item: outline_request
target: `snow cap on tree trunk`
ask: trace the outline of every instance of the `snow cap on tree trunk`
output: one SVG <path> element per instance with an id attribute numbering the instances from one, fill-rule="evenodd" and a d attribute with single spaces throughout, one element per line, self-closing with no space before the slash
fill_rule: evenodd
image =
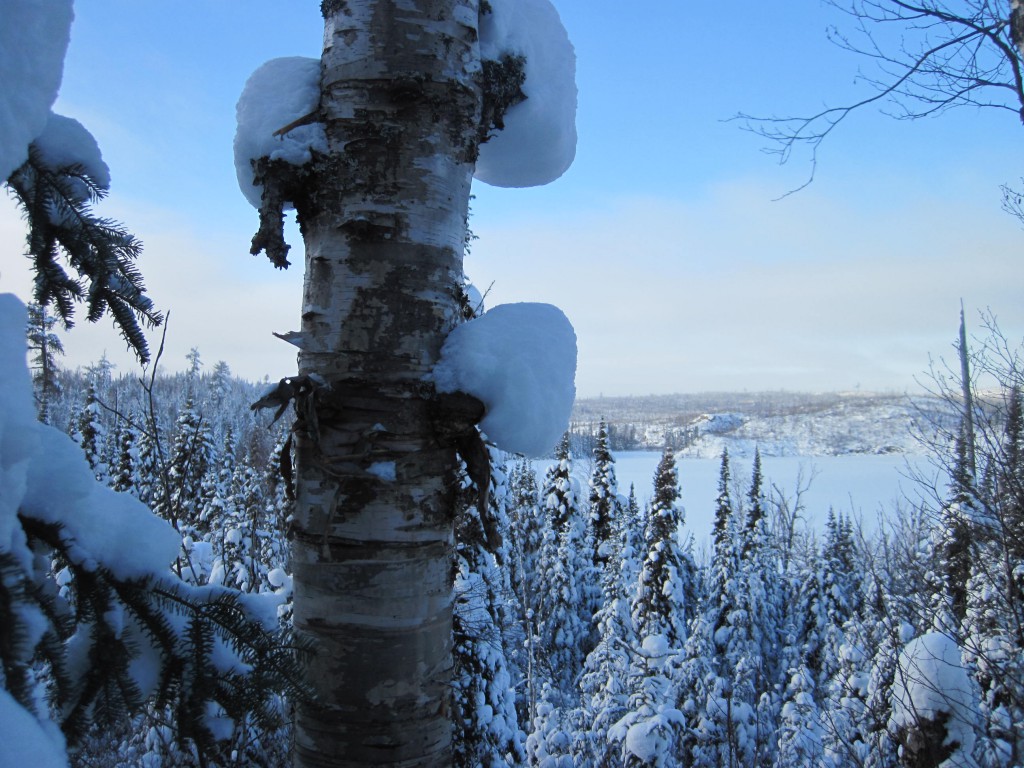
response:
<path id="1" fill-rule="evenodd" d="M 253 183 L 253 161 L 260 158 L 279 159 L 295 165 L 303 165 L 311 160 L 311 150 L 327 152 L 327 144 L 323 124 L 316 122 L 296 126 L 279 136 L 274 133 L 315 112 L 320 101 L 320 60 L 306 57 L 286 57 L 268 60 L 250 76 L 236 105 L 237 127 L 234 142 L 234 160 L 239 187 L 248 201 L 256 208 L 260 207 L 262 188 Z"/>
<path id="2" fill-rule="evenodd" d="M 6 180 L 28 157 L 28 144 L 37 137 L 46 125 L 51 106 L 56 98 L 62 77 L 64 56 L 67 48 L 73 14 L 71 0 L 0 0 L 0 84 L 0 168 L 0 181 Z"/>
<path id="3" fill-rule="evenodd" d="M 567 429 L 574 398 L 577 349 L 574 329 L 562 311 L 553 305 L 537 303 L 515 303 L 496 306 L 481 316 L 455 328 L 446 340 L 432 375 L 439 392 L 463 391 L 476 397 L 486 405 L 486 414 L 480 425 L 487 437 L 503 450 L 535 457 L 546 455 Z"/>
<path id="4" fill-rule="evenodd" d="M 577 95 L 575 79 L 575 52 L 556 9 L 548 0 L 491 0 L 492 13 L 482 14 L 480 24 L 481 57 L 487 60 L 499 61 L 505 53 L 525 57 L 525 81 L 521 89 L 527 98 L 510 108 L 504 115 L 505 127 L 480 146 L 474 177 L 488 184 L 500 187 L 524 187 L 545 185 L 560 177 L 571 165 L 575 156 L 577 136 L 575 122 Z"/>

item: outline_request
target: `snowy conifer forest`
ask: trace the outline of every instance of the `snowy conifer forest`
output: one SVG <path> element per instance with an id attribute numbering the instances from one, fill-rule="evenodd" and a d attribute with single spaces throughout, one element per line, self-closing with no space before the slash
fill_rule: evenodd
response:
<path id="1" fill-rule="evenodd" d="M 756 395 L 746 405 L 726 396 L 719 411 L 734 414 L 727 430 L 707 430 L 716 396 L 678 396 L 698 406 L 674 412 L 679 428 L 720 446 L 718 495 L 698 502 L 715 517 L 710 550 L 697 553 L 680 498 L 678 463 L 691 460 L 666 448 L 648 487 L 620 488 L 608 428 L 601 418 L 593 429 L 585 417 L 601 401 L 580 401 L 575 425 L 540 471 L 530 460 L 489 448 L 489 474 L 481 494 L 479 469 L 461 473 L 454 578 L 456 764 L 462 766 L 782 766 L 1017 766 L 1024 748 L 1021 613 L 1023 422 L 1018 382 L 982 350 L 976 362 L 1003 379 L 999 397 L 989 390 L 976 404 L 975 456 L 968 458 L 957 397 Z M 102 359 L 84 370 L 64 370 L 49 318 L 35 306 L 29 314 L 29 357 L 38 416 L 69 434 L 98 482 L 139 499 L 172 525 L 180 543 L 171 576 L 192 588 L 229 588 L 274 599 L 283 639 L 289 625 L 290 405 L 282 415 L 250 407 L 277 385 L 239 381 L 223 361 L 208 366 L 194 349 L 182 374 L 145 376 L 118 372 Z M 734 477 L 729 456 L 744 453 L 751 429 L 771 445 L 797 445 L 822 409 L 833 413 L 835 435 L 900 434 L 951 470 L 946 496 L 900 509 L 883 529 L 868 534 L 847 514 L 815 509 L 820 527 L 800 522 L 792 500 L 772 495 L 756 448 L 750 476 Z M 286 765 L 289 748 L 289 696 L 277 696 L 275 718 L 228 719 L 209 709 L 186 731 L 177 711 L 159 698 L 131 712 L 126 701 L 99 701 L 69 753 L 73 765 Z M 644 435 L 662 434 L 667 412 L 637 400 L 615 416 Z M 61 595 L 73 595 L 80 573 L 58 558 L 46 566 Z M 39 696 L 54 684 L 55 669 L 37 661 L 27 668 Z M 881 430 L 864 427 L 868 415 L 887 426 Z M 818 444 L 822 454 L 843 450 Z"/>

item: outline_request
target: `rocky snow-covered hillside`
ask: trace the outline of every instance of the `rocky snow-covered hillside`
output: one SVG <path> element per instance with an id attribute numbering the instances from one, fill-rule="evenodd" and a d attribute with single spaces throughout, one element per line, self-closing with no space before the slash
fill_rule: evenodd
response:
<path id="1" fill-rule="evenodd" d="M 582 449 L 588 445 L 602 418 L 609 424 L 613 450 L 659 450 L 668 443 L 682 456 L 714 457 L 726 447 L 733 456 L 750 456 L 758 446 L 764 456 L 823 456 L 855 454 L 922 453 L 922 440 L 932 440 L 938 428 L 948 429 L 959 418 L 953 407 L 938 398 L 921 395 L 862 393 L 809 394 L 785 392 L 734 393 L 583 399 L 576 401 L 572 429 Z"/>

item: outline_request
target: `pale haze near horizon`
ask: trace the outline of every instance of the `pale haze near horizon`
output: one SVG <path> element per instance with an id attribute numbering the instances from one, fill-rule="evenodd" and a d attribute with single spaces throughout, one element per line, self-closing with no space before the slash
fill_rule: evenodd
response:
<path id="1" fill-rule="evenodd" d="M 576 161 L 563 178 L 544 188 L 501 190 L 475 184 L 471 227 L 478 238 L 465 262 L 468 275 L 493 304 L 541 300 L 561 306 L 576 328 L 579 346 L 577 388 L 580 396 L 740 390 L 909 390 L 926 374 L 930 358 L 951 357 L 962 298 L 970 328 L 978 329 L 980 311 L 990 309 L 1011 341 L 1024 335 L 1022 227 L 1000 209 L 999 184 L 1019 182 L 1021 127 L 1012 115 L 963 110 L 911 124 L 866 111 L 838 128 L 821 148 L 815 181 L 807 188 L 778 200 L 807 179 L 806 156 L 780 167 L 759 151 L 765 142 L 725 119 L 740 111 L 758 114 L 802 114 L 868 91 L 852 82 L 863 62 L 826 43 L 824 25 L 845 20 L 817 3 L 800 2 L 784 9 L 750 8 L 741 26 L 712 7 L 683 9 L 667 2 L 625 14 L 611 3 L 555 2 L 577 50 L 579 142 Z M 97 138 L 112 172 L 111 195 L 96 210 L 124 222 L 147 246 L 140 263 L 151 297 L 171 315 L 162 367 L 182 370 L 188 349 L 197 346 L 207 367 L 221 359 L 245 379 L 277 378 L 295 372 L 295 351 L 270 333 L 298 329 L 303 245 L 294 226 L 290 231 L 292 269 L 282 273 L 247 252 L 258 218 L 237 189 L 231 155 L 235 102 L 248 75 L 267 58 L 288 55 L 318 56 L 322 30 L 317 4 L 251 3 L 244 17 L 222 3 L 172 17 L 130 0 L 78 2 L 58 112 L 81 120 Z M 137 370 L 117 333 L 105 319 L 94 327 L 82 321 L 64 339 L 67 366 L 87 365 L 105 352 L 122 373 Z M 23 256 L 24 225 L 10 200 L 0 203 L 0 288 L 29 298 L 30 279 Z"/>

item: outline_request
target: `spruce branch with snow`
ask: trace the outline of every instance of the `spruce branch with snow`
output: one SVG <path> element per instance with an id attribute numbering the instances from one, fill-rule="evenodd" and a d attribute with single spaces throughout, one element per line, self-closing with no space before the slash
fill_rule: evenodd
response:
<path id="1" fill-rule="evenodd" d="M 163 319 L 147 295 L 135 263 L 142 246 L 120 223 L 96 216 L 91 207 L 105 196 L 110 185 L 109 171 L 93 136 L 77 121 L 50 111 L 60 85 L 73 14 L 71 0 L 42 3 L 29 0 L 8 0 L 2 8 L 5 22 L 0 33 L 0 79 L 5 85 L 0 97 L 0 181 L 12 191 L 29 224 L 28 251 L 35 273 L 35 300 L 40 306 L 53 306 L 66 327 L 71 326 L 76 302 L 85 302 L 91 323 L 109 313 L 130 348 L 145 362 L 150 356 L 142 327 L 157 327 Z M 73 274 L 69 274 L 61 262 L 65 260 Z"/>
<path id="2" fill-rule="evenodd" d="M 76 160 L 55 164 L 36 142 L 30 146 L 28 160 L 7 179 L 7 185 L 14 193 L 28 223 L 27 246 L 35 273 L 34 301 L 42 306 L 53 306 L 66 328 L 72 328 L 76 303 L 86 303 L 86 320 L 96 322 L 108 312 L 127 344 L 143 362 L 148 362 L 150 352 L 142 327 L 155 328 L 164 319 L 145 292 L 142 276 L 135 264 L 142 250 L 142 244 L 118 222 L 95 215 L 91 207 L 105 196 L 109 178 L 104 179 L 95 165 L 90 167 Z M 72 272 L 68 272 L 62 264 L 65 259 Z"/>
<path id="3" fill-rule="evenodd" d="M 35 719 L 59 752 L 80 742 L 94 723 L 105 726 L 126 718 L 148 701 L 176 710 L 175 737 L 215 756 L 231 732 L 230 723 L 254 717 L 267 725 L 281 714 L 275 703 L 279 695 L 303 696 L 294 650 L 299 646 L 279 634 L 275 595 L 246 597 L 220 586 L 194 587 L 181 582 L 169 569 L 180 545 L 181 537 L 134 498 L 100 487 L 81 450 L 68 437 L 34 420 L 29 377 L 20 338 L 26 315 L 15 298 L 0 296 L 0 353 L 3 363 L 0 379 L 0 487 L 0 566 L 5 574 L 0 584 L 0 656 L 5 692 Z M 0 737 L 6 744 L 16 739 L 0 718 Z"/>
<path id="4" fill-rule="evenodd" d="M 158 707 L 170 706 L 177 714 L 174 736 L 180 743 L 193 742 L 199 751 L 211 757 L 219 755 L 225 734 L 216 721 L 219 716 L 239 723 L 252 713 L 266 729 L 278 719 L 273 692 L 302 697 L 293 645 L 262 626 L 266 609 L 245 602 L 233 590 L 189 587 L 167 573 L 127 579 L 92 561 L 62 526 L 22 517 L 29 547 L 40 552 L 53 551 L 65 585 L 66 605 L 52 591 L 46 600 L 45 573 L 37 576 L 34 592 L 36 606 L 52 623 L 40 646 L 54 676 L 54 704 L 61 714 L 60 726 L 71 747 L 79 743 L 93 724 L 112 728 L 150 700 Z M 17 664 L 5 664 L 18 679 L 26 676 Z M 11 692 L 26 706 L 24 695 L 16 685 Z"/>

